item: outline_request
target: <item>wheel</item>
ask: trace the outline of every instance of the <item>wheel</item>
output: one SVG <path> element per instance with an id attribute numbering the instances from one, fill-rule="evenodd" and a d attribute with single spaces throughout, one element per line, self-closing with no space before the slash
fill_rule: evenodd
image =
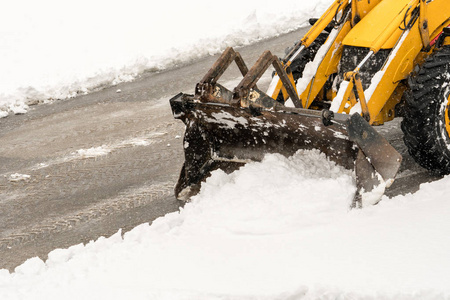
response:
<path id="1" fill-rule="evenodd" d="M 423 167 L 442 175 L 450 174 L 450 93 L 450 46 L 444 46 L 431 57 L 427 59 L 417 74 L 409 79 L 410 90 L 406 96 L 407 105 L 405 115 L 401 125 L 404 135 L 404 141 L 411 156 Z"/>

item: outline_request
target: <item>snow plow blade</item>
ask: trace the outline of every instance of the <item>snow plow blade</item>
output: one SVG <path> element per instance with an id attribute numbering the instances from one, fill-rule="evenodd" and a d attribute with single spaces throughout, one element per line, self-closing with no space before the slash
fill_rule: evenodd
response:
<path id="1" fill-rule="evenodd" d="M 261 161 L 267 153 L 278 153 L 289 157 L 299 150 L 317 149 L 324 153 L 329 159 L 346 168 L 355 170 L 357 189 L 353 203 L 354 207 L 362 206 L 364 192 L 369 192 L 384 182 L 388 185 L 393 181 L 401 163 L 401 155 L 359 115 L 335 114 L 328 110 L 303 109 L 291 77 L 287 73 L 280 60 L 269 51 L 265 51 L 249 71 L 239 53 L 229 47 L 196 86 L 194 95 L 180 93 L 170 100 L 171 107 L 174 117 L 183 121 L 186 126 L 184 141 L 185 161 L 175 188 L 175 196 L 180 200 L 186 201 L 199 192 L 201 183 L 208 177 L 213 170 L 220 169 L 230 173 L 250 161 Z M 284 90 L 297 108 L 287 107 L 260 90 L 256 84 L 270 65 L 274 67 Z M 234 60 L 244 78 L 232 91 L 216 82 Z"/>
<path id="2" fill-rule="evenodd" d="M 356 208 L 361 205 L 361 195 L 379 184 L 381 179 L 387 182 L 393 181 L 401 162 L 401 155 L 359 115 L 334 114 L 328 110 L 320 111 L 286 107 L 282 105 L 275 105 L 274 110 L 236 107 L 226 103 L 203 103 L 195 100 L 194 96 L 180 93 L 170 100 L 174 117 L 183 121 L 186 126 L 184 141 L 184 150 L 185 160 L 175 191 L 177 199 L 187 201 L 200 190 L 200 185 L 210 174 L 213 170 L 221 169 L 229 173 L 251 161 L 261 161 L 266 153 L 275 153 L 290 156 L 300 149 L 317 149 L 326 154 L 329 159 L 348 169 L 356 169 L 357 190 L 353 204 Z"/>

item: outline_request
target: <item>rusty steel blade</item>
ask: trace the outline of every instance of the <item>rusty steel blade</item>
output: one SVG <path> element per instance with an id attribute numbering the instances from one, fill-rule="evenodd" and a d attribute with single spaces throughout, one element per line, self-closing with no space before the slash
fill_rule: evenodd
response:
<path id="1" fill-rule="evenodd" d="M 187 200 L 199 191 L 201 182 L 205 180 L 213 170 L 220 169 L 230 173 L 250 161 L 261 161 L 267 153 L 278 153 L 287 157 L 302 149 L 317 149 L 324 153 L 329 159 L 346 168 L 355 170 L 357 190 L 353 205 L 358 201 L 362 192 L 369 192 L 380 183 L 378 172 L 388 185 L 393 181 L 401 163 L 401 155 L 358 114 L 351 115 L 335 114 L 328 111 L 316 111 L 307 109 L 280 107 L 276 106 L 270 109 L 248 107 L 244 108 L 218 102 L 206 103 L 195 100 L 194 96 L 180 93 L 170 100 L 174 117 L 183 121 L 186 126 L 184 141 L 185 161 L 175 191 L 176 197 L 181 200 Z"/>
<path id="2" fill-rule="evenodd" d="M 278 153 L 285 156 L 291 156 L 300 149 L 317 149 L 324 153 L 333 161 L 349 169 L 353 169 L 358 149 L 354 147 L 354 143 L 348 139 L 346 126 L 338 124 L 326 127 L 317 113 L 308 115 L 306 110 L 302 110 L 302 114 L 289 112 L 259 111 L 253 111 L 248 108 L 238 108 L 218 103 L 204 103 L 182 99 L 186 95 L 180 94 L 171 99 L 171 105 L 175 117 L 180 119 L 187 125 L 184 140 L 185 161 L 175 192 L 178 199 L 185 200 L 198 192 L 200 183 L 214 170 L 220 168 L 227 172 L 233 171 L 250 161 L 261 161 L 267 153 Z"/>
<path id="3" fill-rule="evenodd" d="M 394 180 L 400 166 L 402 159 L 401 154 L 396 151 L 389 142 L 385 139 L 368 123 L 358 114 L 351 115 L 347 128 L 349 138 L 356 143 L 372 165 L 373 167 L 382 177 L 388 184 Z"/>

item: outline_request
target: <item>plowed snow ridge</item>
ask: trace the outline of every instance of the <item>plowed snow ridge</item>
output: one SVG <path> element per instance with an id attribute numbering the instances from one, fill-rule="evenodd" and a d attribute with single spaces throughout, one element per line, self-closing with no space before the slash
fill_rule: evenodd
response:
<path id="1" fill-rule="evenodd" d="M 385 199 L 378 205 L 360 210 L 348 210 L 355 188 L 352 173 L 337 166 L 317 151 L 302 151 L 290 158 L 269 154 L 262 163 L 250 163 L 229 176 L 217 170 L 202 188 L 201 193 L 181 210 L 156 220 L 151 226 L 143 224 L 123 236 L 119 233 L 110 238 L 51 252 L 47 263 L 35 257 L 18 267 L 14 273 L 0 272 L 0 295 L 2 299 L 93 299 L 99 297 L 145 299 L 347 299 L 445 299 L 449 294 L 450 262 L 447 257 L 450 250 L 450 204 L 446 196 L 450 177 L 424 185 L 417 194 Z"/>

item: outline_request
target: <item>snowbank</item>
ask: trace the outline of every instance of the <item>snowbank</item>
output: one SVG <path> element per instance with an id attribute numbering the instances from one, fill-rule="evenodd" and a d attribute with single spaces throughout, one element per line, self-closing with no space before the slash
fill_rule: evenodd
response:
<path id="1" fill-rule="evenodd" d="M 232 0 L 221 3 L 205 0 L 183 1 L 161 1 L 156 5 L 152 1 L 136 0 L 123 1 L 115 0 L 91 0 L 68 1 L 46 0 L 36 1 L 25 0 L 21 1 L 9 1 L 0 12 L 0 118 L 12 113 L 25 113 L 29 105 L 54 99 L 65 99 L 89 92 L 96 88 L 133 80 L 145 70 L 156 71 L 187 63 L 200 57 L 219 53 L 229 46 L 242 46 L 305 26 L 308 17 L 320 15 L 333 0 L 281 0 L 275 4 L 270 1 L 244 1 Z"/>
<path id="2" fill-rule="evenodd" d="M 120 232 L 110 238 L 51 252 L 47 262 L 34 258 L 21 265 L 11 274 L 5 270 L 0 271 L 0 299 L 188 299 L 442 299 L 450 297 L 450 260 L 447 255 L 450 251 L 450 205 L 447 194 L 450 176 L 433 183 L 423 185 L 417 194 L 386 198 L 378 205 L 361 210 L 348 210 L 355 189 L 352 173 L 337 166 L 317 151 L 302 152 L 290 158 L 269 154 L 262 163 L 250 163 L 231 175 L 216 171 L 203 187 L 200 194 L 180 211 L 156 220 L 151 226 L 144 224 L 121 236 Z"/>

